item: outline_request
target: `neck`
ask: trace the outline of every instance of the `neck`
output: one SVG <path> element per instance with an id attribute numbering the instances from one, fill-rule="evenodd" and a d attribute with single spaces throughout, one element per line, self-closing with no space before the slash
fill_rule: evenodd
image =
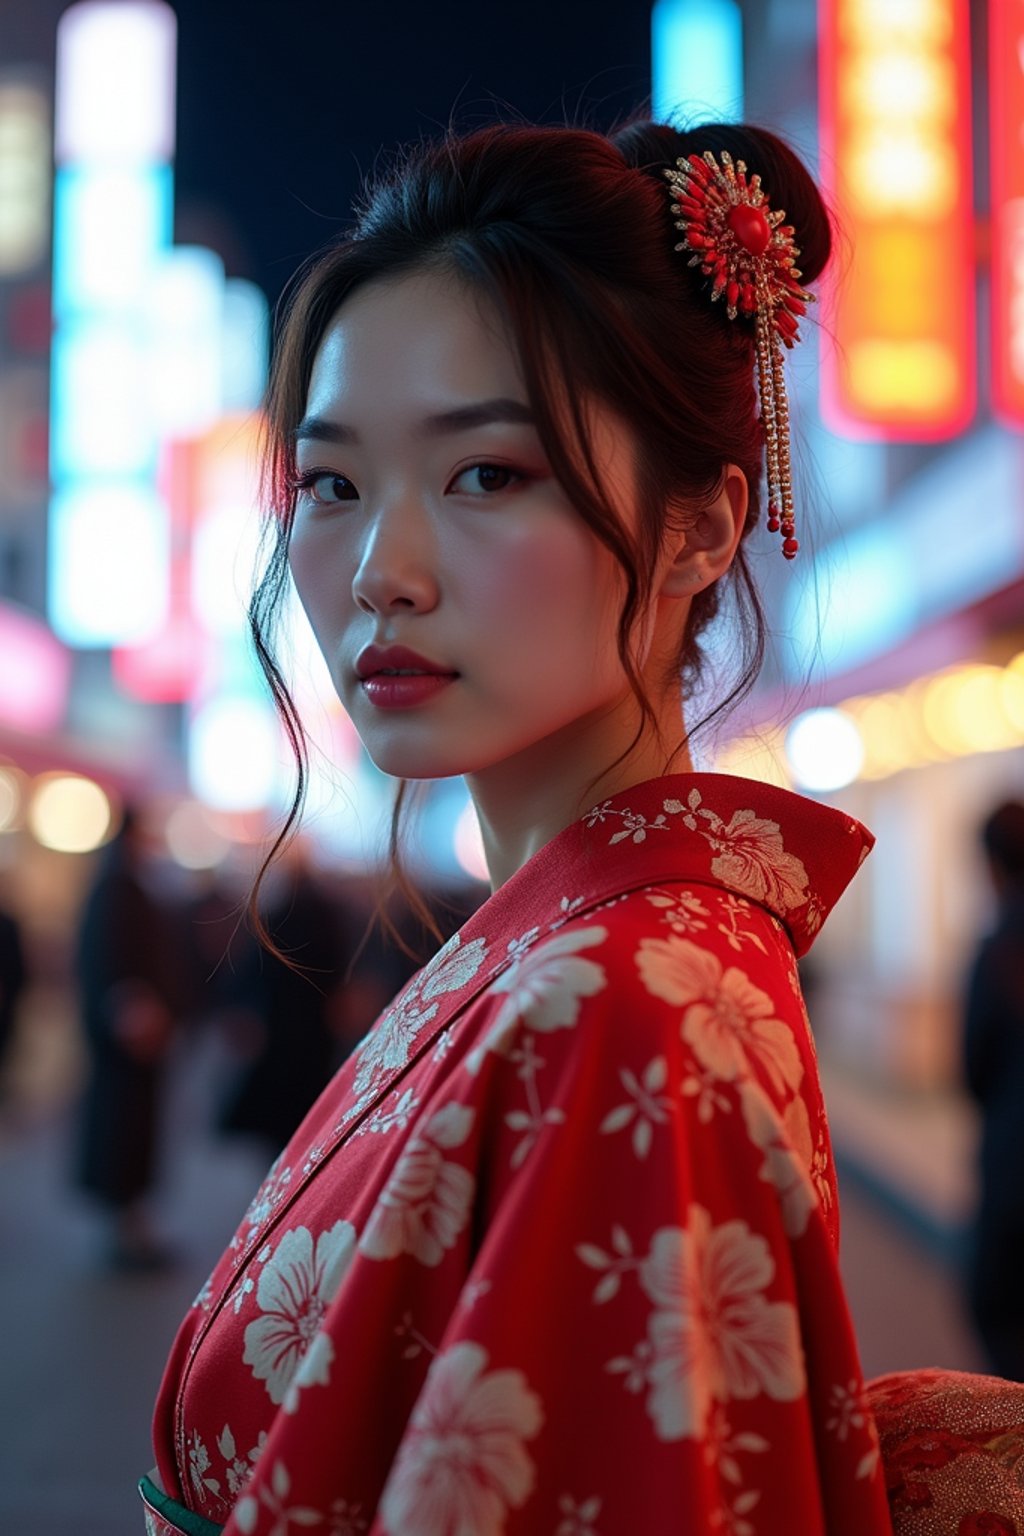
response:
<path id="1" fill-rule="evenodd" d="M 585 722 L 574 722 L 570 732 L 559 732 L 510 759 L 465 777 L 480 825 L 492 890 L 497 890 L 542 847 L 594 805 L 643 781 L 671 772 L 693 771 L 677 700 L 662 712 L 656 727 L 646 727 L 635 747 L 617 763 L 636 732 L 639 713 L 631 696 L 616 711 Z"/>

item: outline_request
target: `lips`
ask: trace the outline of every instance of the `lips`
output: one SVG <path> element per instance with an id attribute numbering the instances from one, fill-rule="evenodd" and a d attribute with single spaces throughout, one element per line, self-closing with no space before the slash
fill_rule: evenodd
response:
<path id="1" fill-rule="evenodd" d="M 381 647 L 376 645 L 370 645 L 363 650 L 356 659 L 355 668 L 357 676 L 363 681 L 380 674 L 411 674 L 444 677 L 454 677 L 459 675 L 454 669 L 445 667 L 404 646 Z"/>

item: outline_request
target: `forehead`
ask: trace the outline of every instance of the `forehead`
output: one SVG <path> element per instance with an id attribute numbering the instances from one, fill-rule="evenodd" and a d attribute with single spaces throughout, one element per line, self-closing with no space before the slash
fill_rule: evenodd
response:
<path id="1" fill-rule="evenodd" d="M 475 399 L 498 395 L 525 396 L 515 350 L 495 306 L 481 293 L 453 276 L 431 272 L 371 283 L 357 290 L 332 317 L 314 359 L 307 399 L 307 414 L 351 414 L 361 405 L 369 413 L 385 408 L 391 417 L 444 400 Z"/>

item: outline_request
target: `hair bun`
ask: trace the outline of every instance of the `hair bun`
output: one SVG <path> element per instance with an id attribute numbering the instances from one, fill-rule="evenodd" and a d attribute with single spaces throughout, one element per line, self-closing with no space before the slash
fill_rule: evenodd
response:
<path id="1" fill-rule="evenodd" d="M 832 232 L 829 216 L 815 181 L 798 155 L 779 136 L 764 128 L 741 124 L 709 123 L 682 130 L 648 120 L 635 120 L 610 137 L 628 164 L 655 177 L 663 185 L 663 168 L 691 154 L 726 151 L 736 160 L 743 159 L 750 173 L 758 173 L 771 208 L 785 210 L 786 222 L 794 226 L 802 285 L 813 284 L 827 263 L 832 249 Z"/>

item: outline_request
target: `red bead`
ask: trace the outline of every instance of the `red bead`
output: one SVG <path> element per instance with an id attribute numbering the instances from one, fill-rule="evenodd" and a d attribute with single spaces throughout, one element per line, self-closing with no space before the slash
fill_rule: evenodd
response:
<path id="1" fill-rule="evenodd" d="M 697 173 L 703 180 L 708 180 L 712 174 L 710 168 L 700 155 L 692 154 L 687 157 L 688 164 L 692 167 L 693 172 Z"/>
<path id="2" fill-rule="evenodd" d="M 696 229 L 691 227 L 686 231 L 686 238 L 689 245 L 697 249 L 703 248 L 707 243 L 707 238 L 705 234 Z"/>
<path id="3" fill-rule="evenodd" d="M 779 532 L 780 526 L 779 519 L 774 516 L 770 516 L 767 523 L 768 532 L 775 533 Z"/>
<path id="4" fill-rule="evenodd" d="M 795 315 L 805 315 L 807 307 L 805 302 L 795 296 L 787 295 L 785 302 L 785 306 L 788 311 Z"/>
<path id="5" fill-rule="evenodd" d="M 747 283 L 742 285 L 741 294 L 741 307 L 744 312 L 749 314 L 755 311 L 757 307 L 757 299 L 754 287 L 751 284 Z"/>
<path id="6" fill-rule="evenodd" d="M 726 218 L 726 222 L 740 245 L 754 256 L 760 256 L 767 248 L 771 239 L 771 229 L 762 209 L 745 203 L 740 203 L 730 208 Z"/>
<path id="7" fill-rule="evenodd" d="M 739 292 L 739 284 L 734 278 L 727 283 L 726 292 L 727 303 L 730 308 L 735 308 L 738 300 Z"/>
<path id="8" fill-rule="evenodd" d="M 785 540 L 782 547 L 782 551 L 785 558 L 790 559 L 794 558 L 799 549 L 799 543 L 795 538 L 791 537 Z"/>
<path id="9" fill-rule="evenodd" d="M 798 330 L 798 323 L 795 317 L 785 308 L 780 308 L 775 315 L 775 325 L 784 337 L 794 337 Z"/>

